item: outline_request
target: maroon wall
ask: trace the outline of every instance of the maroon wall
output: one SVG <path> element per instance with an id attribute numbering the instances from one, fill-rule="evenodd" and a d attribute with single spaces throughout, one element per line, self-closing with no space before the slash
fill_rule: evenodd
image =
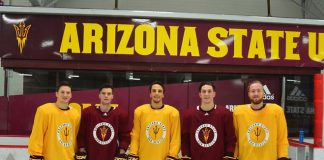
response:
<path id="1" fill-rule="evenodd" d="M 0 99 L 0 134 L 7 134 L 7 128 L 8 120 L 7 122 L 8 112 L 8 102 L 6 97 L 1 96 Z"/>

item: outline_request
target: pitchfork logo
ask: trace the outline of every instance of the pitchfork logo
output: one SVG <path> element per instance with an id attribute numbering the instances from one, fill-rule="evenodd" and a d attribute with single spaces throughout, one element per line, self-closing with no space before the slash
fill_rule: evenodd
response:
<path id="1" fill-rule="evenodd" d="M 18 26 L 14 24 L 13 25 L 14 28 L 16 33 L 16 37 L 18 44 L 18 46 L 20 50 L 20 54 L 22 54 L 23 49 L 25 46 L 25 45 L 27 38 L 28 33 L 31 26 L 31 25 L 26 26 L 24 22 L 20 22 L 18 25 Z"/>
<path id="2" fill-rule="evenodd" d="M 213 125 L 209 124 L 205 123 L 207 124 L 203 124 L 198 127 L 195 132 L 195 138 L 198 144 L 202 147 L 207 148 L 212 146 L 217 140 L 217 131 L 215 127 Z M 201 138 L 202 137 L 204 138 Z"/>
<path id="3" fill-rule="evenodd" d="M 251 125 L 250 125 L 247 131 L 247 135 L 248 143 L 254 147 L 261 147 L 265 145 L 269 140 L 269 136 L 270 134 L 268 129 L 264 124 L 260 123 L 255 123 Z"/>

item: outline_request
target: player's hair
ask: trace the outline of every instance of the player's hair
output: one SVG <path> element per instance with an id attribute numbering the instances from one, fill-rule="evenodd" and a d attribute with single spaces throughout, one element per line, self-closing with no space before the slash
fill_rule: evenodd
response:
<path id="1" fill-rule="evenodd" d="M 202 87 L 205 85 L 212 86 L 214 92 L 216 92 L 216 90 L 215 85 L 211 82 L 201 82 L 199 86 L 199 92 L 201 92 Z"/>
<path id="2" fill-rule="evenodd" d="M 105 83 L 106 84 L 102 84 L 99 88 L 99 92 L 103 91 L 102 90 L 102 89 L 107 88 L 109 88 L 113 90 L 113 86 L 109 84 Z"/>
<path id="3" fill-rule="evenodd" d="M 57 93 L 62 86 L 66 86 L 72 89 L 72 88 L 71 84 L 67 81 L 62 81 L 57 85 L 56 90 Z"/>
<path id="4" fill-rule="evenodd" d="M 249 93 L 250 86 L 253 84 L 258 83 L 262 85 L 263 87 L 263 83 L 259 80 L 252 80 L 248 83 L 247 90 Z"/>
<path id="5" fill-rule="evenodd" d="M 150 84 L 149 89 L 150 94 L 151 92 L 152 86 L 156 84 L 161 86 L 163 90 L 163 93 L 165 93 L 165 89 L 163 83 L 159 81 L 154 81 L 154 82 Z"/>

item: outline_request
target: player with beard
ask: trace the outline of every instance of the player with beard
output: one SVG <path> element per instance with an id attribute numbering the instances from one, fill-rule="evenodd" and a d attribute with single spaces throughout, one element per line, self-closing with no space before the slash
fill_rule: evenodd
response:
<path id="1" fill-rule="evenodd" d="M 182 160 L 226 160 L 234 159 L 233 157 L 235 146 L 236 139 L 234 130 L 232 113 L 223 106 L 215 104 L 214 100 L 216 95 L 215 87 L 212 82 L 202 82 L 199 87 L 199 96 L 202 102 L 196 107 L 191 107 L 185 111 L 183 119 L 182 127 L 181 142 Z"/>
<path id="2" fill-rule="evenodd" d="M 128 113 L 121 106 L 115 107 L 111 105 L 114 96 L 113 93 L 113 87 L 108 84 L 103 84 L 99 89 L 100 107 L 92 106 L 87 108 L 82 111 L 82 114 L 80 128 L 78 135 L 78 141 L 79 151 L 78 155 L 75 159 L 85 159 L 85 156 L 81 155 L 87 155 L 87 160 L 126 160 L 125 152 L 127 149 L 130 142 L 130 130 L 128 126 Z"/>
<path id="3" fill-rule="evenodd" d="M 248 96 L 251 102 L 250 104 L 240 105 L 235 108 L 233 113 L 234 121 L 235 132 L 237 137 L 237 142 L 236 146 L 235 155 L 241 160 L 288 160 L 288 145 L 287 130 L 287 126 L 285 116 L 282 107 L 276 104 L 270 103 L 264 103 L 263 100 L 264 94 L 263 85 L 260 81 L 256 80 L 249 83 L 247 90 L 248 90 Z"/>
<path id="4" fill-rule="evenodd" d="M 163 101 L 165 90 L 163 84 L 160 82 L 153 82 L 149 87 L 151 101 L 150 104 L 144 104 L 136 108 L 134 112 L 134 125 L 131 134 L 130 154 L 129 159 L 152 160 L 175 160 L 178 156 L 180 149 L 180 120 L 179 113 L 177 109 L 169 105 L 163 103 Z"/>

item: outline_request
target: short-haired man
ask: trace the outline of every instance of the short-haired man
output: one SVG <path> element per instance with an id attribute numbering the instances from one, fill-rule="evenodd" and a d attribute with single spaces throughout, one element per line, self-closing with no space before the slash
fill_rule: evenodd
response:
<path id="1" fill-rule="evenodd" d="M 214 99 L 216 95 L 215 87 L 212 82 L 202 82 L 199 87 L 199 96 L 202 102 L 196 107 L 192 107 L 185 111 L 183 119 L 182 128 L 181 143 L 182 155 L 183 155 L 182 159 L 201 160 L 218 160 L 233 159 L 236 140 L 233 123 L 233 118 L 232 113 L 223 106 L 217 105 L 215 104 Z"/>
<path id="2" fill-rule="evenodd" d="M 149 87 L 151 100 L 150 104 L 144 104 L 136 108 L 134 112 L 134 125 L 131 134 L 130 154 L 129 159 L 152 160 L 165 160 L 169 159 L 172 160 L 177 159 L 180 148 L 180 120 L 179 113 L 177 109 L 169 105 L 163 103 L 163 101 L 165 90 L 163 84 L 160 82 L 153 82 Z"/>
<path id="3" fill-rule="evenodd" d="M 28 151 L 30 155 L 30 160 L 43 160 L 41 159 L 50 160 L 56 160 L 60 159 L 69 160 L 73 160 L 76 148 L 76 138 L 79 126 L 80 118 L 79 112 L 75 109 L 69 106 L 69 102 L 72 96 L 71 89 L 71 85 L 67 82 L 62 82 L 57 86 L 56 95 L 57 99 L 55 103 L 47 103 L 37 108 L 36 114 L 34 119 L 34 123 L 28 146 Z"/>
<path id="4" fill-rule="evenodd" d="M 264 103 L 263 100 L 264 94 L 263 85 L 260 81 L 256 80 L 249 83 L 247 88 L 248 92 L 248 96 L 251 102 L 250 104 L 239 105 L 235 108 L 233 113 L 234 119 L 235 132 L 237 137 L 237 143 L 235 152 L 237 157 L 241 160 L 288 160 L 288 149 L 287 126 L 285 116 L 282 107 L 276 104 L 270 103 Z"/>
<path id="5" fill-rule="evenodd" d="M 126 151 L 130 142 L 130 130 L 128 126 L 128 113 L 120 106 L 116 107 L 110 106 L 113 99 L 113 86 L 105 84 L 99 88 L 99 92 L 100 106 L 97 107 L 93 106 L 87 108 L 82 111 L 82 114 L 80 128 L 78 138 L 79 154 L 83 153 L 87 155 L 87 160 L 111 160 L 115 158 L 126 159 L 125 151 Z M 82 155 L 80 159 L 82 159 Z"/>

